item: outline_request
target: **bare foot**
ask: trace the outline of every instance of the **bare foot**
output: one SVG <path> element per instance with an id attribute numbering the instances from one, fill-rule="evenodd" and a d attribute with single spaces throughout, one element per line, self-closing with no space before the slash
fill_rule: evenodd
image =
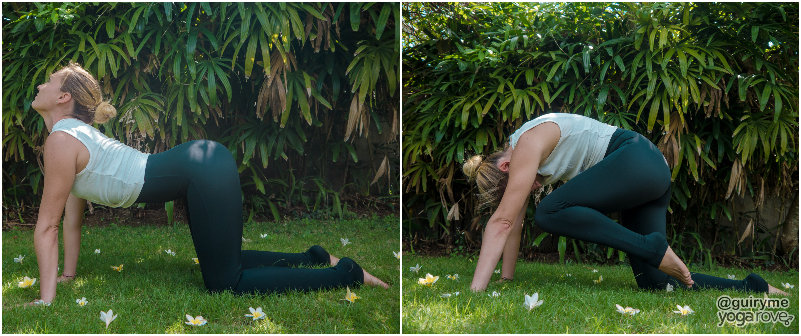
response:
<path id="1" fill-rule="evenodd" d="M 689 270 L 679 257 L 674 253 L 672 249 L 668 247 L 658 269 L 684 283 L 686 286 L 691 287 L 694 283 L 691 277 Z"/>
<path id="2" fill-rule="evenodd" d="M 776 294 L 784 296 L 789 296 L 790 294 L 768 284 L 769 288 L 768 290 L 768 294 Z"/>
<path id="3" fill-rule="evenodd" d="M 363 269 L 364 279 L 364 283 L 368 285 L 375 286 L 379 286 L 388 289 L 389 285 L 377 278 L 368 273 L 367 271 Z"/>
<path id="4" fill-rule="evenodd" d="M 367 272 L 366 270 L 362 269 L 363 273 L 364 283 L 368 285 L 375 286 L 380 286 L 388 290 L 389 285 L 372 275 Z M 340 259 L 330 254 L 329 254 L 331 266 L 335 266 L 339 261 Z"/>

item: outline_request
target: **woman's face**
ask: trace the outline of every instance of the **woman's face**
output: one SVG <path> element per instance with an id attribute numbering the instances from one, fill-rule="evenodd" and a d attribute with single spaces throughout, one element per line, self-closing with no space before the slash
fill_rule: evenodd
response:
<path id="1" fill-rule="evenodd" d="M 30 106 L 39 112 L 50 110 L 57 106 L 58 104 L 66 102 L 67 97 L 69 94 L 61 91 L 61 85 L 64 74 L 58 72 L 51 75 L 48 81 L 37 86 L 38 92 Z"/>

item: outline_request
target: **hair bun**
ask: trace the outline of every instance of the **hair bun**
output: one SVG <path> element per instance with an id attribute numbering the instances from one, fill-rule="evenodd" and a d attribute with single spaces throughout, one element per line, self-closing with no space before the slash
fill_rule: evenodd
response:
<path id="1" fill-rule="evenodd" d="M 116 108 L 111 105 L 107 102 L 103 101 L 95 109 L 94 122 L 101 124 L 105 123 L 112 118 L 117 115 Z"/>
<path id="2" fill-rule="evenodd" d="M 477 176 L 478 169 L 483 161 L 482 155 L 475 155 L 465 161 L 462 168 L 464 173 L 468 178 L 473 179 Z"/>

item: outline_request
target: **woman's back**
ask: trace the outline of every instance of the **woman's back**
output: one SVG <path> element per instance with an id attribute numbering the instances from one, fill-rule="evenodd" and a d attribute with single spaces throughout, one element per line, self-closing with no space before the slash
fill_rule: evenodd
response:
<path id="1" fill-rule="evenodd" d="M 109 138 L 93 127 L 77 119 L 62 119 L 53 126 L 52 132 L 61 131 L 78 139 L 89 151 L 89 160 L 85 168 L 76 174 L 75 180 L 71 192 L 76 196 L 96 203 L 114 207 L 127 207 L 134 203 L 142 188 L 148 154 L 140 152 L 116 140 Z"/>

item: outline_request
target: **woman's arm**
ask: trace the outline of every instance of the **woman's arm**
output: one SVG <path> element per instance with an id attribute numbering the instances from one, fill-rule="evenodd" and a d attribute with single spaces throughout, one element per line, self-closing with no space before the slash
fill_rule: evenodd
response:
<path id="1" fill-rule="evenodd" d="M 528 207 L 528 198 L 527 198 L 510 232 L 510 236 L 508 237 L 502 253 L 502 274 L 501 272 L 502 279 L 513 279 L 515 270 L 516 262 L 518 257 L 523 225 L 524 220 L 527 207 Z"/>
<path id="2" fill-rule="evenodd" d="M 556 145 L 560 137 L 560 131 L 557 125 L 551 122 L 546 122 L 527 131 L 520 137 L 512 154 L 509 170 L 509 176 L 506 189 L 499 205 L 489 220 L 485 229 L 478 261 L 471 286 L 472 291 L 478 291 L 486 289 L 494 269 L 498 262 L 516 219 L 524 207 L 535 181 L 540 162 L 544 161 Z"/>
<path id="3" fill-rule="evenodd" d="M 58 282 L 73 280 L 77 270 L 77 263 L 80 249 L 81 233 L 81 227 L 84 216 L 84 212 L 86 201 L 70 193 L 67 199 L 64 215 L 63 224 L 64 258 L 64 269 L 61 276 L 58 278 Z"/>
<path id="4" fill-rule="evenodd" d="M 63 132 L 55 132 L 47 138 L 44 147 L 44 189 L 34 234 L 34 242 L 40 274 L 40 291 L 41 299 L 47 303 L 52 301 L 56 293 L 56 282 L 58 262 L 58 224 L 64 210 L 66 202 L 74 181 L 76 168 L 75 167 L 77 158 L 76 139 Z"/>

